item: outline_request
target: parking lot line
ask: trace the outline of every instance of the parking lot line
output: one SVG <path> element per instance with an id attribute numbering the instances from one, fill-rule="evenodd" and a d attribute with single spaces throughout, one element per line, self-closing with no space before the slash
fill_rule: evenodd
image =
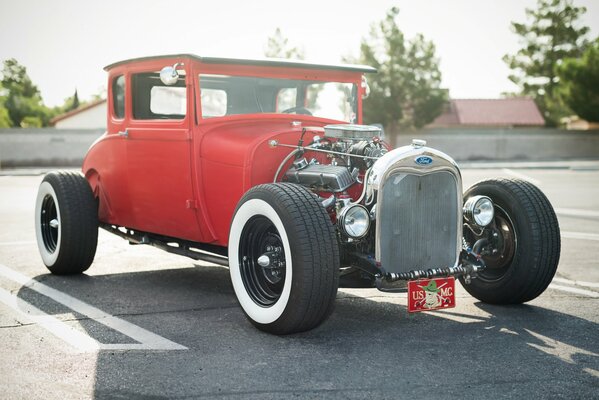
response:
<path id="1" fill-rule="evenodd" d="M 563 283 L 568 284 L 586 287 L 597 288 L 599 288 L 599 283 L 590 282 L 582 281 L 576 281 L 563 278 L 555 277 L 553 280 L 553 282 Z"/>
<path id="2" fill-rule="evenodd" d="M 599 234 L 588 233 L 578 232 L 571 232 L 563 231 L 561 232 L 561 236 L 562 238 L 571 239 L 577 239 L 588 240 L 599 241 Z"/>
<path id="3" fill-rule="evenodd" d="M 99 343 L 87 335 L 68 325 L 54 317 L 43 312 L 32 305 L 5 290 L 0 287 L 0 302 L 4 303 L 15 311 L 23 318 L 44 328 L 56 336 L 82 352 L 95 351 L 99 350 Z"/>
<path id="4" fill-rule="evenodd" d="M 37 242 L 35 241 L 15 241 L 11 242 L 0 242 L 0 246 L 10 246 L 29 245 L 34 244 Z"/>
<path id="5" fill-rule="evenodd" d="M 528 181 L 538 186 L 541 184 L 541 181 L 539 180 L 526 175 L 507 168 L 503 168 L 502 170 L 503 172 L 512 176 L 523 180 Z"/>
<path id="6" fill-rule="evenodd" d="M 551 289 L 577 294 L 593 298 L 599 298 L 599 293 L 592 291 L 578 288 L 574 287 L 570 287 L 559 285 L 553 284 L 553 283 L 549 285 L 550 290 Z"/>
<path id="7" fill-rule="evenodd" d="M 98 343 L 98 349 L 135 349 L 158 350 L 186 350 L 187 347 L 178 344 L 122 319 L 111 315 L 99 309 L 60 291 L 43 284 L 0 264 L 0 275 L 1 275 L 57 302 L 64 305 L 72 310 L 127 336 L 138 342 L 137 344 L 104 344 Z M 65 337 L 66 342 L 69 337 Z"/>
<path id="8" fill-rule="evenodd" d="M 593 210 L 578 209 L 564 208 L 556 208 L 555 211 L 558 215 L 568 216 L 589 217 L 599 217 L 599 211 Z"/>

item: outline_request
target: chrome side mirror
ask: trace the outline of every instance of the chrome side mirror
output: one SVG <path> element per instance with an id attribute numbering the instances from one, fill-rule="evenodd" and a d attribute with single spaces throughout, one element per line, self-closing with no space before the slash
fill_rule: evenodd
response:
<path id="1" fill-rule="evenodd" d="M 177 73 L 177 68 L 184 65 L 183 63 L 177 63 L 172 66 L 166 66 L 160 70 L 160 79 L 164 85 L 170 86 L 176 84 L 178 80 L 179 76 L 178 71 Z"/>
<path id="2" fill-rule="evenodd" d="M 370 93 L 370 87 L 367 81 L 366 77 L 362 76 L 361 86 L 362 92 L 362 99 L 365 99 L 369 97 Z"/>

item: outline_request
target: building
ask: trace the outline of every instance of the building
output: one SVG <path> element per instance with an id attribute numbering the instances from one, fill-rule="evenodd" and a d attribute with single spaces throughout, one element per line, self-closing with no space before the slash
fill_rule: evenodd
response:
<path id="1" fill-rule="evenodd" d="M 532 99 L 528 98 L 507 98 L 503 99 L 451 99 L 444 112 L 425 128 L 460 128 L 464 127 L 479 128 L 500 128 L 523 127 L 541 127 L 546 124 L 538 108 Z"/>
<path id="2" fill-rule="evenodd" d="M 105 98 L 92 102 L 54 118 L 50 122 L 53 127 L 60 129 L 89 129 L 106 128 L 107 120 L 107 102 Z"/>

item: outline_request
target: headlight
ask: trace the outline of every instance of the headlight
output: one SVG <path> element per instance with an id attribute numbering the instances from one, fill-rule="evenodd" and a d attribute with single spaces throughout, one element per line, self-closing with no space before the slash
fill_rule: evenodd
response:
<path id="1" fill-rule="evenodd" d="M 490 198 L 486 196 L 482 196 L 474 196 L 468 199 L 463 208 L 465 218 L 467 222 L 476 224 L 482 227 L 487 226 L 493 220 L 494 214 L 494 207 Z"/>
<path id="2" fill-rule="evenodd" d="M 363 237 L 367 234 L 370 226 L 370 215 L 367 209 L 363 206 L 355 204 L 353 205 L 349 205 L 343 208 L 339 214 L 338 219 L 338 224 L 343 233 L 350 237 L 355 239 Z"/>

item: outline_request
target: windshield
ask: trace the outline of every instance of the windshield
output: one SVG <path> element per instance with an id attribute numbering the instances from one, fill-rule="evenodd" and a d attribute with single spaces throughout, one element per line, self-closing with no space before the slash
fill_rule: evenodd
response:
<path id="1" fill-rule="evenodd" d="M 229 115 L 264 113 L 278 113 L 301 114 L 354 123 L 356 119 L 356 85 L 348 83 L 250 77 L 214 75 L 201 74 L 200 79 L 202 118 L 219 117 Z"/>

